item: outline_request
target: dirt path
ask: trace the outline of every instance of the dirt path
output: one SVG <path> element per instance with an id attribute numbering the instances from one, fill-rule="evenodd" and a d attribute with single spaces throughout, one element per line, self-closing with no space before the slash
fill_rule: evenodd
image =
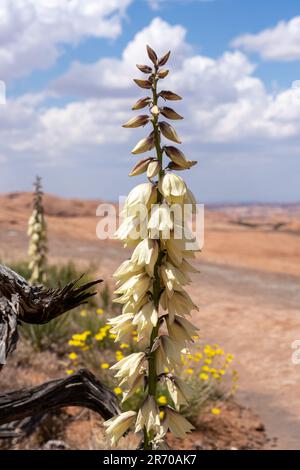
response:
<path id="1" fill-rule="evenodd" d="M 250 406 L 260 414 L 270 437 L 278 437 L 277 448 L 286 449 L 300 449 L 300 366 L 293 365 L 291 361 L 292 350 L 291 345 L 295 339 L 300 339 L 300 279 L 296 277 L 261 272 L 247 269 L 235 268 L 223 265 L 198 263 L 201 274 L 196 276 L 195 281 L 200 288 L 191 292 L 200 307 L 200 311 L 194 318 L 204 335 L 219 343 L 228 351 L 234 354 L 239 363 L 240 383 L 239 399 L 245 404 Z"/>

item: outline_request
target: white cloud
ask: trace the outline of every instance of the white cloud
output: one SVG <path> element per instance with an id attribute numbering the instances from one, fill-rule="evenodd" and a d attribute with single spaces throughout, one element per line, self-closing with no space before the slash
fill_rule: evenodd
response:
<path id="1" fill-rule="evenodd" d="M 285 61 L 290 61 L 300 59 L 300 16 L 296 16 L 289 21 L 280 21 L 275 27 L 264 30 L 256 34 L 245 34 L 238 37 L 232 41 L 231 45 L 234 47 L 240 47 L 249 52 L 257 52 L 264 60 Z"/>
<path id="2" fill-rule="evenodd" d="M 137 33 L 132 41 L 130 41 L 124 50 L 121 59 L 108 58 L 104 58 L 93 64 L 84 65 L 79 62 L 74 62 L 68 72 L 56 80 L 52 86 L 53 91 L 64 94 L 73 94 L 77 96 L 100 96 L 109 92 L 114 92 L 114 95 L 124 96 L 132 83 L 132 78 L 139 73 L 134 65 L 148 59 L 145 58 L 145 45 L 150 44 L 160 56 L 172 48 L 172 57 L 169 62 L 173 69 L 180 67 L 184 58 L 188 55 L 191 48 L 185 41 L 186 31 L 183 27 L 179 25 L 171 26 L 166 22 L 159 18 L 155 18 L 149 26 Z"/>
<path id="3" fill-rule="evenodd" d="M 147 90 L 140 90 L 132 82 L 134 71 L 134 62 L 146 62 L 145 44 L 150 43 L 161 55 L 171 47 L 173 53 L 170 76 L 160 85 L 167 89 L 171 89 L 185 97 L 182 102 L 168 103 L 184 115 L 185 120 L 179 122 L 178 130 L 187 148 L 191 150 L 189 157 L 195 159 L 205 152 L 206 157 L 214 158 L 217 153 L 227 159 L 233 148 L 238 149 L 241 159 L 253 159 L 261 155 L 271 160 L 279 155 L 293 157 L 299 155 L 300 141 L 300 110 L 298 90 L 292 87 L 281 92 L 269 93 L 260 79 L 255 76 L 255 65 L 240 51 L 226 52 L 216 59 L 194 53 L 192 48 L 186 41 L 186 30 L 181 26 L 173 26 L 158 18 L 135 36 L 125 49 L 120 59 L 105 58 L 92 65 L 76 64 L 58 81 L 52 85 L 51 93 L 81 97 L 78 101 L 59 106 L 45 107 L 47 93 L 36 95 L 27 95 L 9 102 L 6 106 L 0 107 L 0 137 L 2 144 L 1 154 L 8 156 L 9 161 L 33 159 L 44 165 L 80 165 L 88 168 L 105 168 L 106 178 L 115 177 L 125 170 L 118 167 L 132 160 L 130 149 L 147 131 L 143 128 L 132 131 L 119 128 L 132 114 L 131 105 L 138 97 L 147 94 Z M 106 181 L 107 190 L 112 191 Z"/>
<path id="4" fill-rule="evenodd" d="M 0 21 L 1 25 L 0 38 L 0 49 L 1 79 L 6 80 L 28 74 L 35 69 L 42 69 L 53 65 L 62 51 L 61 46 L 65 44 L 77 44 L 83 39 L 89 37 L 96 37 L 115 38 L 121 33 L 121 17 L 132 0 L 12 0 L 1 0 L 0 7 Z"/>
<path id="5" fill-rule="evenodd" d="M 124 50 L 121 59 L 104 58 L 94 64 L 88 65 L 77 63 L 72 65 L 69 71 L 52 85 L 52 89 L 57 93 L 84 97 L 94 103 L 98 98 L 100 108 L 105 96 L 118 101 L 120 109 L 126 114 L 127 98 L 131 98 L 132 102 L 139 93 L 131 78 L 138 74 L 133 64 L 143 62 L 146 56 L 145 44 L 149 43 L 160 54 L 166 52 L 171 44 L 172 52 L 171 73 L 162 86 L 184 95 L 184 101 L 178 105 L 186 119 L 181 125 L 185 138 L 190 142 L 236 142 L 251 138 L 267 139 L 279 139 L 297 135 L 299 131 L 299 124 L 297 120 L 299 113 L 299 102 L 295 99 L 296 89 L 272 95 L 267 92 L 262 81 L 254 75 L 256 66 L 240 51 L 226 52 L 217 59 L 193 54 L 192 48 L 186 41 L 186 31 L 182 26 L 169 24 L 158 17 L 145 28 L 137 34 Z M 77 110 L 82 106 L 82 117 L 88 110 L 86 102 L 75 106 Z M 291 117 L 283 120 L 282 114 L 284 106 Z M 130 113 L 128 106 L 128 118 Z"/>

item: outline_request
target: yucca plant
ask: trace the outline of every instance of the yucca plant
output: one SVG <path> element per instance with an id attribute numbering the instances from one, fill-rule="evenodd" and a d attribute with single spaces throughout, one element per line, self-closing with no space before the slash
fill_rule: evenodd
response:
<path id="1" fill-rule="evenodd" d="M 154 150 L 155 154 L 139 161 L 130 172 L 131 177 L 146 172 L 148 181 L 135 187 L 127 197 L 123 211 L 125 218 L 117 232 L 117 237 L 127 246 L 134 248 L 131 258 L 122 263 L 114 274 L 117 281 L 116 301 L 122 305 L 122 314 L 109 320 L 117 340 L 124 339 L 136 329 L 140 351 L 129 355 L 112 366 L 123 390 L 123 402 L 140 389 L 144 389 L 144 401 L 138 412 L 129 410 L 106 422 L 106 432 L 114 445 L 129 428 L 142 433 L 144 449 L 167 449 L 166 435 L 169 430 L 177 437 L 182 437 L 194 428 L 180 412 L 180 407 L 187 404 L 189 390 L 185 382 L 178 377 L 183 354 L 187 353 L 189 344 L 197 334 L 197 328 L 184 317 L 197 308 L 183 287 L 190 283 L 189 273 L 196 271 L 187 260 L 194 257 L 195 245 L 189 250 L 187 243 L 191 241 L 187 236 L 187 228 L 182 214 L 187 205 L 195 211 L 195 198 L 181 177 L 172 171 L 190 169 L 196 162 L 187 159 L 177 147 L 162 143 L 163 137 L 180 145 L 181 141 L 174 127 L 160 117 L 172 120 L 184 119 L 175 110 L 161 104 L 162 100 L 174 101 L 181 100 L 180 96 L 169 90 L 158 91 L 158 82 L 166 77 L 170 71 L 163 68 L 170 56 L 170 51 L 159 59 L 153 48 L 146 46 L 151 65 L 137 65 L 138 70 L 149 76 L 145 79 L 134 79 L 135 83 L 141 88 L 149 90 L 151 96 L 141 98 L 132 106 L 133 111 L 148 108 L 149 112 L 130 119 L 122 127 L 133 128 L 149 125 L 153 128 L 149 135 L 138 142 L 132 151 L 134 155 Z M 166 385 L 174 406 L 159 406 L 157 399 L 157 390 L 159 383 Z M 166 165 L 163 158 L 168 157 Z M 181 215 L 178 220 L 178 208 Z"/>
<path id="2" fill-rule="evenodd" d="M 31 284 L 46 283 L 47 251 L 47 228 L 44 214 L 43 201 L 43 193 L 42 188 L 41 179 L 38 175 L 34 183 L 33 210 L 28 222 L 28 236 L 30 237 L 28 253 L 30 258 L 29 267 L 31 274 L 30 280 Z"/>

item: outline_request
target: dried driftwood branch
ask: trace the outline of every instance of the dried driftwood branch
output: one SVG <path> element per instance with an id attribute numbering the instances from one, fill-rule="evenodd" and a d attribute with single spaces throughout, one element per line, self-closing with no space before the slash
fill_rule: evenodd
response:
<path id="1" fill-rule="evenodd" d="M 25 279 L 5 266 L 0 265 L 0 369 L 6 362 L 7 355 L 15 349 L 18 338 L 17 325 L 23 322 L 34 324 L 41 324 L 46 323 L 85 302 L 96 293 L 88 292 L 90 288 L 102 281 L 98 280 L 76 287 L 78 279 L 61 288 L 55 289 L 47 289 L 42 286 L 30 286 Z M 11 392 L 0 395 L 0 425 L 24 419 L 29 416 L 40 416 L 50 411 L 67 406 L 83 406 L 98 412 L 105 420 L 120 413 L 116 396 L 106 387 L 90 372 L 86 370 L 81 370 L 75 374 L 65 379 L 60 379 L 48 382 L 38 386 Z M 5 429 L 0 437 L 16 437 L 16 431 L 9 429 Z"/>
<path id="2" fill-rule="evenodd" d="M 54 380 L 35 387 L 15 391 L 0 395 L 0 425 L 6 424 L 12 421 L 21 420 L 28 416 L 40 415 L 53 410 L 68 406 L 77 406 L 86 407 L 100 414 L 104 419 L 108 419 L 120 412 L 116 396 L 106 387 L 89 371 L 82 369 L 70 377 L 63 379 Z"/>
<path id="3" fill-rule="evenodd" d="M 30 286 L 26 280 L 10 269 L 4 266 L 0 265 L 0 369 L 6 362 L 7 355 L 15 349 L 18 338 L 17 329 L 17 325 L 22 322 L 34 324 L 44 324 L 85 302 L 89 298 L 96 293 L 87 291 L 92 287 L 102 281 L 100 280 L 93 281 L 76 287 L 79 279 L 71 282 L 62 288 L 54 289 L 48 289 L 43 286 Z"/>

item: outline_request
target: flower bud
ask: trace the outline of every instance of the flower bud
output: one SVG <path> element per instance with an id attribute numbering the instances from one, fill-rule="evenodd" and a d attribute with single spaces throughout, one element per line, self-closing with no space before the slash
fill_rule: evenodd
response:
<path id="1" fill-rule="evenodd" d="M 135 176 L 143 173 L 147 170 L 149 163 L 153 161 L 153 158 L 149 157 L 138 161 L 129 174 L 129 176 Z"/>
<path id="2" fill-rule="evenodd" d="M 171 161 L 167 167 L 169 170 L 180 171 L 184 170 L 189 169 L 197 164 L 197 161 L 188 160 L 187 159 L 186 164 L 182 165 L 177 164 Z"/>
<path id="3" fill-rule="evenodd" d="M 162 107 L 161 110 L 161 114 L 167 118 L 173 120 L 179 120 L 184 118 L 171 108 L 167 107 Z"/>
<path id="4" fill-rule="evenodd" d="M 153 86 L 152 85 L 151 81 L 147 80 L 137 79 L 132 80 L 140 87 L 145 89 L 149 89 Z"/>
<path id="5" fill-rule="evenodd" d="M 166 168 L 169 170 L 180 171 L 184 170 L 186 169 L 182 167 L 172 161 L 171 161 Z"/>
<path id="6" fill-rule="evenodd" d="M 127 128 L 136 128 L 141 126 L 145 126 L 149 121 L 149 116 L 147 115 L 140 115 L 132 118 L 124 124 L 123 123 L 122 127 Z"/>
<path id="7" fill-rule="evenodd" d="M 173 91 L 162 90 L 159 94 L 160 96 L 166 100 L 177 101 L 175 100 L 180 100 L 183 98 L 178 95 L 172 92 Z"/>
<path id="8" fill-rule="evenodd" d="M 156 160 L 152 160 L 148 165 L 147 172 L 147 176 L 148 178 L 152 178 L 156 176 L 159 172 L 161 168 L 161 167 L 158 161 Z"/>
<path id="9" fill-rule="evenodd" d="M 140 140 L 131 152 L 133 154 L 137 154 L 145 152 L 150 150 L 154 147 L 155 143 L 154 138 L 154 133 L 152 132 L 149 136 Z"/>
<path id="10" fill-rule="evenodd" d="M 136 64 L 136 67 L 142 72 L 148 74 L 152 73 L 152 68 L 146 65 L 144 65 Z"/>
<path id="11" fill-rule="evenodd" d="M 154 116 L 158 116 L 160 112 L 160 110 L 157 105 L 154 105 L 150 110 L 151 114 Z"/>
<path id="12" fill-rule="evenodd" d="M 148 45 L 147 46 L 147 52 L 150 59 L 154 64 L 157 64 L 157 59 L 158 59 L 157 55 L 153 49 Z"/>
<path id="13" fill-rule="evenodd" d="M 174 169 L 188 169 L 195 165 L 198 162 L 189 160 L 186 159 L 184 154 L 180 150 L 173 146 L 165 146 L 164 149 L 167 155 L 172 161 L 175 165 L 175 167 L 170 165 L 167 167 Z"/>
<path id="14" fill-rule="evenodd" d="M 140 99 L 132 106 L 132 110 L 137 110 L 141 109 L 145 107 L 149 104 L 152 102 L 150 101 L 152 101 L 150 97 L 145 97 Z"/>
<path id="15" fill-rule="evenodd" d="M 170 140 L 171 140 L 177 143 L 181 143 L 181 141 L 175 130 L 171 125 L 164 121 L 163 121 L 159 123 L 159 127 L 163 135 Z"/>
<path id="16" fill-rule="evenodd" d="M 158 62 L 158 66 L 162 66 L 166 64 L 170 56 L 171 52 L 172 51 L 168 51 L 167 53 L 160 58 Z"/>
<path id="17" fill-rule="evenodd" d="M 162 70 L 157 73 L 157 76 L 161 79 L 165 78 L 168 75 L 169 71 L 170 70 L 165 69 L 167 70 Z"/>

